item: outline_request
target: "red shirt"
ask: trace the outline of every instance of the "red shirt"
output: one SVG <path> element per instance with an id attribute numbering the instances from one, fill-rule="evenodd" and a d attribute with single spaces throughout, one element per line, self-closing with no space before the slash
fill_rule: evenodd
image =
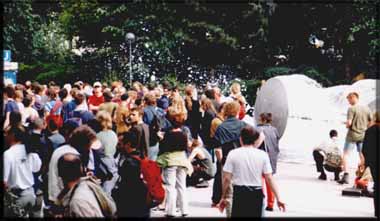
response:
<path id="1" fill-rule="evenodd" d="M 94 106 L 98 106 L 103 103 L 104 103 L 104 99 L 103 95 L 99 97 L 94 96 L 96 95 L 91 95 L 93 96 L 90 96 L 88 100 L 88 104 L 90 105 L 90 104 Z"/>

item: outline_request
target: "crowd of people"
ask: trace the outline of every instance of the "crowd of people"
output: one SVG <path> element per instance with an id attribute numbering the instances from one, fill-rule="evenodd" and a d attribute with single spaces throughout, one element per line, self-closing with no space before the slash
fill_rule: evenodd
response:
<path id="1" fill-rule="evenodd" d="M 200 188 L 209 186 L 208 180 L 214 179 L 213 193 L 210 197 L 210 207 L 227 208 L 227 216 L 261 216 L 261 204 L 255 205 L 255 209 L 241 208 L 240 195 L 248 193 L 261 202 L 264 196 L 256 193 L 266 181 L 269 197 L 267 210 L 273 210 L 274 196 L 277 197 L 278 206 L 285 210 L 285 205 L 279 198 L 279 194 L 271 176 L 275 172 L 278 152 L 278 132 L 271 125 L 271 113 L 263 113 L 259 127 L 254 127 L 243 120 L 246 114 L 246 101 L 242 95 L 238 83 L 232 83 L 229 96 L 224 96 L 218 87 L 207 87 L 201 94 L 194 85 L 187 85 L 182 92 L 179 87 L 168 82 L 143 84 L 135 82 L 128 88 L 124 87 L 122 82 L 116 81 L 109 85 L 96 82 L 91 85 L 81 81 L 60 86 L 53 82 L 45 85 L 28 81 L 24 84 L 8 85 L 4 88 L 3 103 L 3 125 L 5 142 L 3 186 L 6 197 L 5 215 L 24 217 L 150 217 L 151 209 L 164 210 L 167 217 L 184 216 L 189 215 L 187 189 L 188 185 Z M 260 151 L 260 162 L 250 158 L 243 162 L 237 162 L 229 157 L 239 147 L 245 148 L 248 156 Z M 246 175 L 232 172 L 236 171 L 257 172 L 253 179 Z M 246 188 L 240 189 L 243 184 Z"/>
<path id="2" fill-rule="evenodd" d="M 214 179 L 210 207 L 218 208 L 222 211 L 226 208 L 227 217 L 261 217 L 264 194 L 267 199 L 266 211 L 273 211 L 275 199 L 280 210 L 286 210 L 273 176 L 276 172 L 280 137 L 276 128 L 272 126 L 272 113 L 260 113 L 258 124 L 253 126 L 245 121 L 247 103 L 241 93 L 239 83 L 232 83 L 229 96 L 224 96 L 216 86 L 199 90 L 189 83 L 182 92 L 178 86 L 165 81 L 160 84 L 152 83 L 145 85 L 135 81 L 130 88 L 124 87 L 122 82 L 116 81 L 110 85 L 98 82 L 91 84 L 80 81 L 61 87 L 52 81 L 47 85 L 28 81 L 24 84 L 6 85 L 3 95 L 3 125 L 5 142 L 3 183 L 5 195 L 5 215 L 24 217 L 150 217 L 150 209 L 163 210 L 167 217 L 189 216 L 187 186 L 208 187 L 210 179 Z M 374 160 L 365 153 L 365 146 L 373 145 L 372 129 L 367 129 L 369 135 L 358 137 L 364 139 L 362 165 L 374 166 Z M 325 179 L 322 150 L 314 151 L 318 169 L 321 173 L 320 179 Z M 362 128 L 362 116 L 359 127 L 356 119 L 358 115 L 349 113 L 351 128 Z M 356 139 L 348 141 L 347 150 L 356 143 L 359 147 L 361 141 Z M 334 170 L 335 180 L 339 180 L 339 172 Z M 336 137 L 336 132 L 332 131 L 329 136 Z M 246 205 L 247 198 L 251 203 Z"/>

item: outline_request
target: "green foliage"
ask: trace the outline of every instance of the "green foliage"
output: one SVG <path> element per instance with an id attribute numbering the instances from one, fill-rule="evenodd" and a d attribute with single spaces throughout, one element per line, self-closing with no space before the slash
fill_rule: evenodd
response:
<path id="1" fill-rule="evenodd" d="M 297 73 L 303 73 L 327 86 L 347 81 L 356 73 L 365 72 L 370 78 L 377 75 L 377 60 L 380 50 L 379 28 L 380 23 L 377 17 L 379 3 L 368 0 L 357 0 L 350 4 L 318 4 L 314 3 L 300 4 L 280 4 L 264 1 L 246 3 L 210 4 L 199 2 L 145 4 L 137 0 L 127 4 L 113 3 L 105 4 L 96 0 L 84 1 L 57 1 L 47 4 L 32 0 L 4 2 L 4 19 L 3 48 L 12 50 L 14 60 L 20 63 L 19 79 L 27 78 L 43 80 L 57 78 L 72 81 L 83 79 L 90 81 L 103 79 L 107 81 L 117 78 L 127 81 L 125 74 L 129 73 L 129 59 L 125 37 L 126 32 L 133 32 L 137 37 L 133 45 L 133 69 L 134 79 L 145 82 L 152 73 L 159 79 L 168 78 L 175 82 L 185 79 L 188 73 L 187 67 L 197 67 L 210 70 L 221 65 L 229 65 L 238 78 L 252 80 L 245 82 L 247 94 L 255 94 L 259 80 L 292 73 L 294 68 L 304 63 L 304 68 L 298 68 Z M 321 50 L 314 47 L 308 43 L 307 39 L 310 34 L 314 34 L 326 43 L 322 49 L 326 51 L 332 48 L 341 56 L 322 54 Z M 72 54 L 73 49 L 93 48 L 92 52 L 84 52 L 80 57 Z M 286 55 L 287 60 L 280 64 L 274 57 L 280 54 Z M 137 62 L 137 58 L 143 58 L 142 62 Z"/>
<path id="2" fill-rule="evenodd" d="M 313 67 L 308 67 L 303 70 L 303 74 L 315 80 L 319 83 L 323 85 L 324 87 L 328 87 L 332 85 L 331 81 L 326 77 L 326 74 L 322 73 L 321 73 L 316 69 Z"/>
<path id="3" fill-rule="evenodd" d="M 268 67 L 270 68 L 266 68 L 263 72 L 263 78 L 266 80 L 273 77 L 280 75 L 286 75 L 291 73 L 292 69 L 287 67 Z"/>

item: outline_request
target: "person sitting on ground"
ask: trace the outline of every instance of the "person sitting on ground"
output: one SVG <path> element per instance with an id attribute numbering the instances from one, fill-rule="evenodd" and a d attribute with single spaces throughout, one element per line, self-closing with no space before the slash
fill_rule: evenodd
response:
<path id="1" fill-rule="evenodd" d="M 363 191 L 368 193 L 368 182 L 372 182 L 373 180 L 370 169 L 368 166 L 366 167 L 363 165 L 359 165 L 357 170 L 356 172 L 355 187 L 359 189 L 362 189 Z"/>
<path id="2" fill-rule="evenodd" d="M 339 180 L 339 175 L 342 170 L 342 155 L 337 143 L 338 134 L 336 130 L 331 130 L 329 134 L 330 136 L 330 140 L 326 142 L 324 142 L 314 149 L 313 154 L 314 159 L 316 163 L 317 171 L 321 173 L 318 179 L 325 180 L 327 179 L 326 172 L 325 174 L 324 167 L 327 171 L 332 172 L 334 172 L 334 180 L 337 181 Z"/>
<path id="3" fill-rule="evenodd" d="M 198 139 L 194 139 L 191 147 L 190 148 L 190 155 L 188 159 L 192 163 L 193 167 L 193 172 L 191 176 L 187 176 L 187 185 L 189 186 L 204 187 L 208 187 L 208 183 L 207 181 L 211 179 L 215 176 L 216 170 L 216 166 L 212 163 L 212 158 L 209 152 Z"/>
<path id="4" fill-rule="evenodd" d="M 90 176 L 85 177 L 85 170 L 83 166 L 79 154 L 67 153 L 58 159 L 58 173 L 62 180 L 65 188 L 59 193 L 58 198 L 59 205 L 60 205 L 64 208 L 63 217 L 113 217 L 116 213 L 116 206 L 112 198 L 109 197 L 102 189 L 95 179 Z"/>

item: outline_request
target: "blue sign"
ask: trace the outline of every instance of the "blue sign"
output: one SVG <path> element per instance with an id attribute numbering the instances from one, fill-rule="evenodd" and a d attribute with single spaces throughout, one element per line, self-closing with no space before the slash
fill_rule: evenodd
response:
<path id="1" fill-rule="evenodd" d="M 15 71 L 5 71 L 4 74 L 4 85 L 12 84 L 15 85 L 16 83 L 16 76 L 17 72 Z"/>
<path id="2" fill-rule="evenodd" d="M 3 50 L 3 57 L 4 61 L 9 61 L 10 63 L 11 59 L 11 51 L 9 50 Z"/>

